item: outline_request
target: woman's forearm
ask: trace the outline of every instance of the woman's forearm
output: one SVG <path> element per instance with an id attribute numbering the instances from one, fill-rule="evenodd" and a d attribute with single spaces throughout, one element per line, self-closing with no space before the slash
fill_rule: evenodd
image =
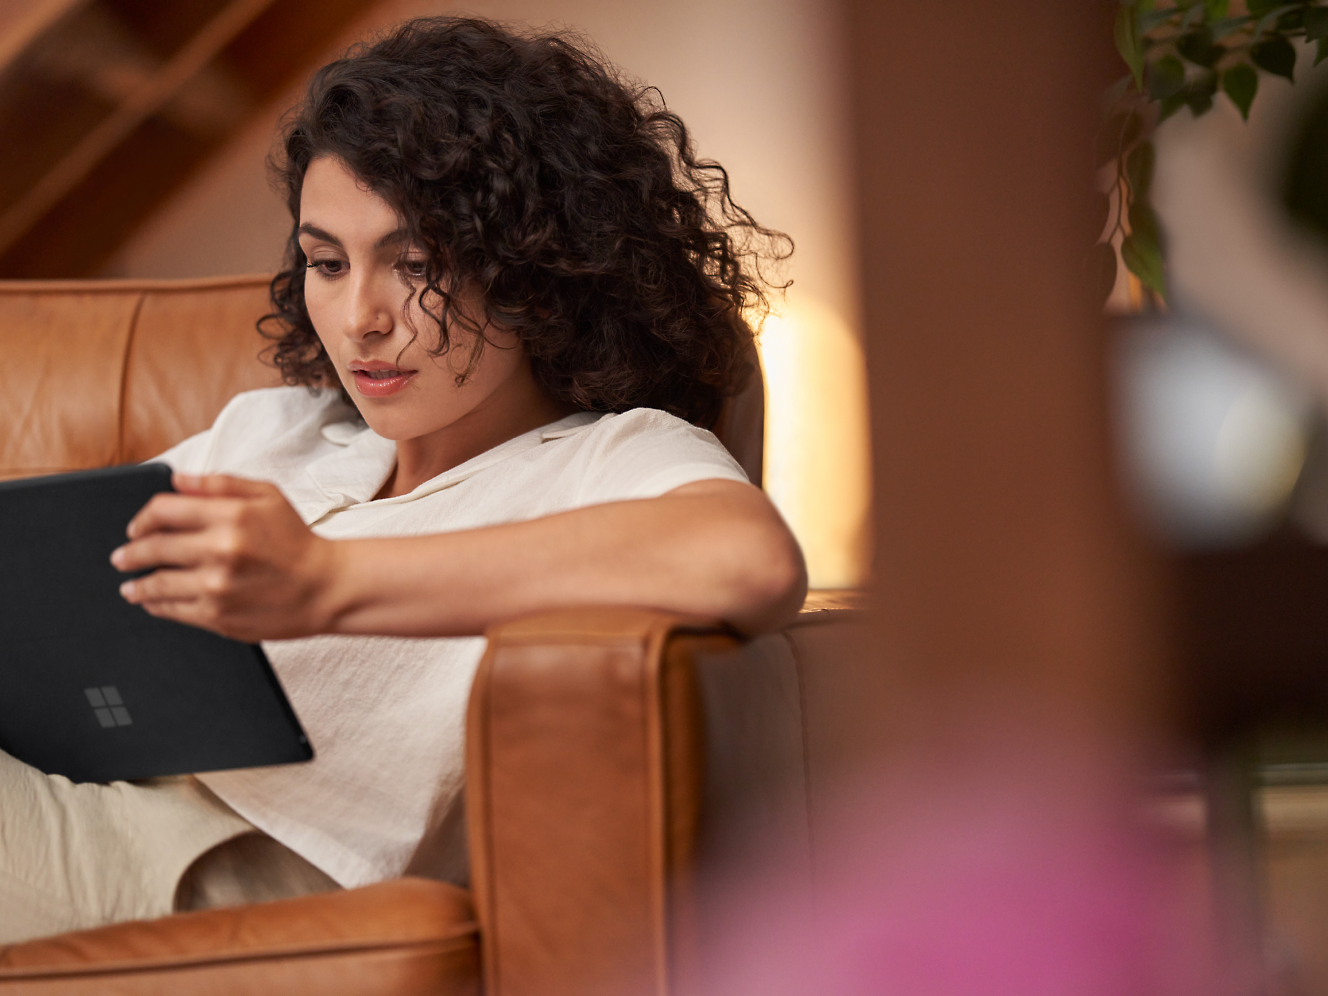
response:
<path id="1" fill-rule="evenodd" d="M 328 632 L 432 636 L 480 633 L 490 624 L 539 610 L 586 605 L 634 605 L 720 618 L 751 634 L 777 627 L 795 614 L 805 592 L 805 570 L 796 543 L 766 498 L 752 487 L 725 481 L 708 481 L 686 486 L 660 498 L 593 506 L 531 521 L 424 537 L 335 541 L 331 545 L 329 581 L 320 598 Z"/>
<path id="2" fill-rule="evenodd" d="M 777 627 L 796 613 L 806 589 L 805 567 L 795 540 L 767 498 L 752 486 L 724 480 L 697 481 L 658 498 L 598 505 L 534 520 L 446 534 L 402 538 L 327 540 L 313 534 L 274 485 L 218 475 L 198 478 L 176 474 L 176 493 L 157 494 L 129 525 L 129 542 L 112 554 L 112 563 L 123 572 L 152 571 L 121 586 L 124 598 L 153 614 L 248 641 L 302 637 L 322 633 L 424 636 L 479 634 L 490 624 L 537 611 L 584 605 L 633 605 L 719 618 L 753 635 Z"/>

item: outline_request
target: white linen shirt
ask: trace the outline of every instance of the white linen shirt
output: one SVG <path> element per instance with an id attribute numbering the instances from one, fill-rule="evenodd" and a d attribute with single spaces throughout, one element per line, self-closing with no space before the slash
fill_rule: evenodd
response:
<path id="1" fill-rule="evenodd" d="M 286 387 L 241 393 L 225 407 L 210 430 L 189 438 L 156 459 L 190 474 L 222 473 L 275 483 L 314 532 L 331 539 L 440 533 L 530 519 L 598 503 L 655 497 L 701 479 L 747 480 L 742 470 L 712 434 L 661 411 L 641 408 L 621 414 L 578 413 L 505 442 L 398 497 L 374 500 L 395 464 L 396 444 L 373 433 L 333 391 Z M 463 779 L 464 716 L 472 680 L 485 646 L 484 638 L 412 638 L 328 635 L 262 644 L 316 751 L 310 763 L 203 774 L 200 779 L 245 819 L 299 853 L 342 885 L 352 887 L 401 875 L 426 831 L 454 817 Z"/>

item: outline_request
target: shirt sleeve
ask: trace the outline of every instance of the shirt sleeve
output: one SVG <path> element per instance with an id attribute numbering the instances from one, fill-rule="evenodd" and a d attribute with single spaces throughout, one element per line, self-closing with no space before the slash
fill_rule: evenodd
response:
<path id="1" fill-rule="evenodd" d="M 212 440 L 213 430 L 209 429 L 183 440 L 163 453 L 145 462 L 167 464 L 173 471 L 189 474 L 201 474 L 205 472 L 206 462 Z"/>
<path id="2" fill-rule="evenodd" d="M 582 481 L 581 504 L 657 497 L 682 486 L 699 481 L 718 479 L 749 483 L 745 473 L 714 435 L 665 412 L 652 409 L 635 409 L 622 414 L 606 416 L 593 426 L 587 436 L 587 464 Z"/>

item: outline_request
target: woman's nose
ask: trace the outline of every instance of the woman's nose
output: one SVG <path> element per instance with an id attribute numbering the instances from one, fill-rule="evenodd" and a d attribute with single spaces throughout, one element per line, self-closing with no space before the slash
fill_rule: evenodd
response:
<path id="1" fill-rule="evenodd" d="M 362 276 L 352 273 L 350 291 L 346 301 L 346 312 L 344 318 L 345 333 L 350 337 L 360 339 L 376 334 L 386 335 L 391 333 L 394 324 L 393 313 L 383 290 L 373 278 L 372 274 Z"/>

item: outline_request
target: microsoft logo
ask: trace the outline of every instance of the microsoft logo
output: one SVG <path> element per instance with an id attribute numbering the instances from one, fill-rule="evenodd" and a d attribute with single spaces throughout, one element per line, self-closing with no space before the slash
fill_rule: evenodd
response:
<path id="1" fill-rule="evenodd" d="M 128 710 L 124 706 L 120 694 L 115 686 L 85 687 L 84 693 L 101 727 L 106 728 L 132 725 L 132 720 Z"/>

